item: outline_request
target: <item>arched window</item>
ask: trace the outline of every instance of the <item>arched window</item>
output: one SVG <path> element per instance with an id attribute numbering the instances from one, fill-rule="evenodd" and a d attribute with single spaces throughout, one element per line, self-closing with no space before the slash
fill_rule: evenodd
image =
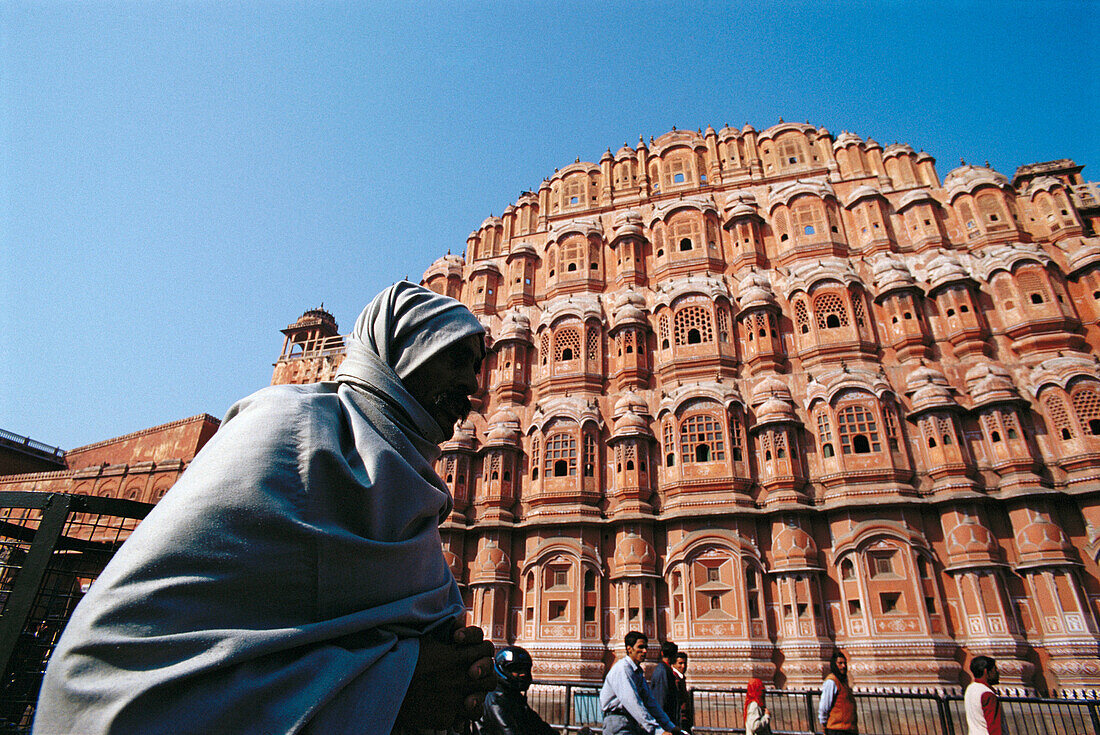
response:
<path id="1" fill-rule="evenodd" d="M 695 344 L 705 342 L 714 342 L 711 318 L 708 308 L 698 305 L 691 305 L 679 309 L 674 316 L 674 330 L 675 340 L 677 345 Z"/>
<path id="2" fill-rule="evenodd" d="M 842 453 L 848 454 L 854 453 L 858 454 L 881 451 L 877 430 L 877 425 L 873 414 L 864 406 L 856 404 L 846 406 L 840 410 L 837 416 L 838 430 L 841 445 Z"/>
<path id="3" fill-rule="evenodd" d="M 531 469 L 532 479 L 537 480 L 539 476 L 539 466 L 540 462 L 539 449 L 539 437 L 536 435 L 532 437 L 531 464 Z"/>
<path id="4" fill-rule="evenodd" d="M 834 293 L 824 293 L 817 296 L 814 300 L 814 311 L 819 329 L 829 329 L 848 326 L 849 322 L 847 310 L 841 297 Z"/>
<path id="5" fill-rule="evenodd" d="M 555 362 L 565 362 L 573 360 L 579 356 L 580 348 L 580 338 L 577 330 L 570 328 L 564 328 L 557 331 L 554 336 L 555 348 Z"/>
<path id="6" fill-rule="evenodd" d="M 997 195 L 991 192 L 986 192 L 978 195 L 977 200 L 978 209 L 985 221 L 991 223 L 995 223 L 999 221 L 1003 215 L 1002 208 L 998 199 Z"/>
<path id="7" fill-rule="evenodd" d="M 666 421 L 663 428 L 664 446 L 667 467 L 671 467 L 675 465 L 675 445 L 673 431 L 673 427 L 671 421 Z"/>
<path id="8" fill-rule="evenodd" d="M 679 251 L 690 251 L 693 246 L 692 240 L 689 238 L 682 238 L 679 243 Z"/>
<path id="9" fill-rule="evenodd" d="M 599 359 L 599 351 L 600 335 L 599 330 L 595 327 L 589 327 L 587 331 L 586 344 L 587 360 L 595 361 Z"/>
<path id="10" fill-rule="evenodd" d="M 1074 412 L 1082 429 L 1093 435 L 1100 435 L 1100 393 L 1095 386 L 1083 385 L 1072 389 L 1071 398 Z"/>
<path id="11" fill-rule="evenodd" d="M 1073 439 L 1076 435 L 1068 414 L 1065 402 L 1061 396 L 1051 394 L 1044 398 L 1043 403 L 1046 413 L 1054 428 L 1054 434 L 1063 440 Z"/>
<path id="12" fill-rule="evenodd" d="M 583 469 L 585 477 L 594 477 L 594 468 L 597 460 L 596 451 L 596 442 L 594 436 L 590 433 L 586 433 L 584 437 L 584 446 Z"/>
<path id="13" fill-rule="evenodd" d="M 697 414 L 685 418 L 680 424 L 681 453 L 686 461 L 704 462 L 724 460 L 724 444 L 721 424 L 714 418 L 707 414 Z"/>
<path id="14" fill-rule="evenodd" d="M 1027 296 L 1028 302 L 1038 305 L 1050 300 L 1049 292 L 1041 277 L 1034 270 L 1028 269 L 1019 271 L 1016 275 L 1016 282 L 1021 292 Z"/>
<path id="15" fill-rule="evenodd" d="M 551 436 L 547 443 L 545 461 L 546 477 L 577 476 L 577 442 L 575 437 L 563 432 Z"/>
<path id="16" fill-rule="evenodd" d="M 805 334 L 809 332 L 809 321 L 808 310 L 804 299 L 798 299 L 795 303 L 795 320 L 800 333 Z"/>
<path id="17" fill-rule="evenodd" d="M 833 457 L 835 454 L 832 442 L 831 428 L 827 411 L 822 408 L 817 414 L 817 421 L 819 440 L 821 443 L 823 457 Z"/>

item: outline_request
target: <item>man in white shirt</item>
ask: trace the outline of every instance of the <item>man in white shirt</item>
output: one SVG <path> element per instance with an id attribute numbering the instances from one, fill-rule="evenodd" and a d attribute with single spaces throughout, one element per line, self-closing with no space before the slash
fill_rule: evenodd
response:
<path id="1" fill-rule="evenodd" d="M 615 663 L 609 671 L 600 692 L 600 705 L 604 714 L 603 725 L 603 735 L 678 735 L 682 732 L 671 721 L 655 700 L 645 680 L 640 664 L 645 660 L 648 649 L 648 639 L 643 633 L 632 631 L 625 636 L 626 656 Z"/>
<path id="2" fill-rule="evenodd" d="M 974 657 L 970 664 L 973 680 L 967 687 L 964 693 L 964 709 L 967 721 L 969 735 L 1005 735 L 999 701 L 991 686 L 999 682 L 999 674 L 995 660 L 991 657 L 979 655 Z"/>

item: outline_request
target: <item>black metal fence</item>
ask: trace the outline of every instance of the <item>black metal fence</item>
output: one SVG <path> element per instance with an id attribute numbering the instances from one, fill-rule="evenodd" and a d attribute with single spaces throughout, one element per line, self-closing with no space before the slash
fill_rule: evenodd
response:
<path id="1" fill-rule="evenodd" d="M 28 732 L 45 666 L 61 632 L 77 602 L 136 525 L 154 507 L 150 504 L 120 499 L 67 494 L 0 491 L 0 663 L 3 673 L 0 683 L 0 733 Z"/>
<path id="2" fill-rule="evenodd" d="M 968 735 L 961 696 L 935 693 L 889 693 L 856 691 L 856 699 L 860 733 L 864 735 Z M 1001 697 L 1003 719 L 1011 735 L 1100 735 L 1100 700 Z M 599 688 L 595 685 L 558 682 L 538 682 L 529 691 L 529 703 L 545 720 L 564 732 L 575 733 L 585 726 L 600 732 Z M 743 732 L 744 689 L 693 689 L 694 735 L 713 735 Z M 822 732 L 817 716 L 820 691 L 768 690 L 765 701 L 771 714 L 771 728 L 776 735 L 808 735 Z"/>
<path id="3" fill-rule="evenodd" d="M 0 733 L 28 732 L 45 666 L 63 627 L 77 602 L 136 525 L 154 506 L 122 499 L 65 494 L 0 491 L 0 685 Z M 856 692 L 860 731 L 865 735 L 966 735 L 967 729 L 960 695 Z M 1100 735 L 1100 700 L 1001 697 L 1004 719 L 1012 735 Z M 584 726 L 600 731 L 599 685 L 560 682 L 536 682 L 529 694 L 530 703 L 547 721 L 566 733 L 576 733 Z M 693 689 L 696 735 L 743 732 L 744 689 Z M 820 733 L 816 718 L 819 692 L 772 690 L 766 696 L 775 735 Z"/>

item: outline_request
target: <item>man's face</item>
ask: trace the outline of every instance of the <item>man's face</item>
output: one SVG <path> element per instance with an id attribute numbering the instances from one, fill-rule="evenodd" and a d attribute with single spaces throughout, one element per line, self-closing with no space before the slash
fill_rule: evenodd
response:
<path id="1" fill-rule="evenodd" d="M 677 658 L 675 662 L 671 666 L 678 671 L 682 675 L 686 674 L 687 663 L 686 659 L 682 658 Z"/>
<path id="2" fill-rule="evenodd" d="M 985 679 L 987 684 L 994 685 L 999 682 L 999 672 L 995 663 L 987 670 Z"/>
<path id="3" fill-rule="evenodd" d="M 646 657 L 648 649 L 648 641 L 645 639 L 640 639 L 632 646 L 626 649 L 627 656 L 637 664 L 641 664 Z"/>
<path id="4" fill-rule="evenodd" d="M 484 349 L 481 335 L 471 335 L 449 346 L 412 371 L 403 381 L 404 386 L 435 420 L 443 431 L 445 441 L 453 436 L 455 423 L 466 417 L 471 409 L 468 397 L 476 392 Z"/>
<path id="5" fill-rule="evenodd" d="M 845 657 L 839 657 L 836 661 L 838 671 L 842 674 L 846 674 L 847 670 L 847 663 Z"/>

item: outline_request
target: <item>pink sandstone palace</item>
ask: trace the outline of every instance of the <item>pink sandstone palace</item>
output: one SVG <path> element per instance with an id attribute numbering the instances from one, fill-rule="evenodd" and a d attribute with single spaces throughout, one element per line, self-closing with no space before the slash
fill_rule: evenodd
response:
<path id="1" fill-rule="evenodd" d="M 930 154 L 802 124 L 781 123 L 772 127 L 673 132 L 562 168 L 469 236 L 464 256 L 445 255 L 429 267 L 421 282 L 462 300 L 484 321 L 492 345 L 473 413 L 445 446 L 437 468 L 454 492 L 456 506 L 442 529 L 446 556 L 464 591 L 471 619 L 497 641 L 514 641 L 532 651 L 540 679 L 599 680 L 628 629 L 675 641 L 690 654 L 693 684 L 742 684 L 753 675 L 786 688 L 819 685 L 834 645 L 846 651 L 858 686 L 956 688 L 969 655 L 994 655 L 1009 689 L 1068 693 L 1100 687 L 1100 229 L 1100 191 L 1070 159 L 1022 166 L 1011 180 L 985 166 L 961 165 L 940 181 Z M 70 490 L 156 501 L 217 424 L 203 416 L 105 443 L 113 460 L 93 446 L 72 451 L 65 471 L 0 477 L 0 489 Z M 288 327 L 272 383 L 330 380 L 343 357 L 343 339 L 331 314 L 315 308 Z"/>

